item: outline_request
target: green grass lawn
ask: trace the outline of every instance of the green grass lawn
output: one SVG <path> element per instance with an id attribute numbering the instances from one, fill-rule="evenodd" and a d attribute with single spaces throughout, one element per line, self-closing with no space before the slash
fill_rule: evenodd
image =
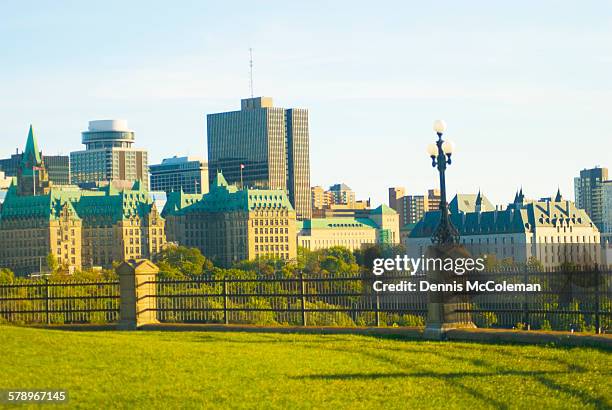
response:
<path id="1" fill-rule="evenodd" d="M 0 326 L 0 388 L 66 389 L 69 393 L 69 406 L 96 408 L 228 407 L 261 408 L 494 408 L 610 408 L 612 404 L 612 353 L 597 349 L 408 341 L 353 335 L 325 335 L 188 332 L 72 332 Z"/>

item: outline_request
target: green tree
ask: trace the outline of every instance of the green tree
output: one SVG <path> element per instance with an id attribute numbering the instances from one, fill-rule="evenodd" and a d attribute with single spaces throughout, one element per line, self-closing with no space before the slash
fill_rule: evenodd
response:
<path id="1" fill-rule="evenodd" d="M 182 246 L 168 246 L 156 255 L 153 261 L 159 266 L 161 277 L 173 277 L 175 278 L 193 275 L 199 275 L 212 272 L 214 267 L 211 261 L 202 255 L 198 248 L 190 248 Z"/>
<path id="2" fill-rule="evenodd" d="M 11 269 L 5 268 L 0 268 L 0 283 L 5 284 L 11 283 L 15 280 L 15 276 Z"/>
<path id="3" fill-rule="evenodd" d="M 46 260 L 47 266 L 50 272 L 52 273 L 56 272 L 59 268 L 59 263 L 56 256 L 52 253 L 49 253 L 46 258 Z"/>

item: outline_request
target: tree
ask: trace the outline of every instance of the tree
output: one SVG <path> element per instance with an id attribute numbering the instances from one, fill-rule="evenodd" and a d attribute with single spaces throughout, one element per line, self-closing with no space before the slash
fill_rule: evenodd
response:
<path id="1" fill-rule="evenodd" d="M 15 277 L 14 273 L 9 269 L 7 268 L 0 268 L 0 283 L 6 284 L 11 283 L 14 281 Z"/>
<path id="2" fill-rule="evenodd" d="M 46 258 L 46 260 L 47 266 L 50 272 L 53 273 L 57 271 L 59 267 L 59 263 L 56 256 L 52 253 L 49 253 Z"/>
<path id="3" fill-rule="evenodd" d="M 161 275 L 167 277 L 181 277 L 195 275 L 199 275 L 212 272 L 214 267 L 211 261 L 202 255 L 198 248 L 190 248 L 182 246 L 168 246 L 155 255 L 154 261 L 159 267 Z"/>

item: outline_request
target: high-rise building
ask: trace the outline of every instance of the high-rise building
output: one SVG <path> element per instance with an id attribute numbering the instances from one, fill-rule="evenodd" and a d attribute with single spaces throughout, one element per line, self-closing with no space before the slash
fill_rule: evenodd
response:
<path id="1" fill-rule="evenodd" d="M 595 225 L 601 229 L 603 220 L 603 187 L 604 181 L 608 180 L 608 168 L 596 167 L 592 169 L 585 169 L 581 171 L 579 177 L 574 177 L 575 200 L 577 207 L 585 210 Z"/>
<path id="2" fill-rule="evenodd" d="M 207 115 L 207 134 L 209 174 L 211 184 L 217 171 L 222 171 L 229 184 L 237 184 L 243 187 L 254 187 L 264 189 L 279 189 L 286 192 L 299 220 L 310 218 L 311 212 L 308 113 L 307 109 L 287 109 L 273 106 L 272 99 L 268 97 L 259 97 L 241 100 L 241 110 Z"/>
<path id="3" fill-rule="evenodd" d="M 228 266 L 238 261 L 256 259 L 262 257 L 270 257 L 288 260 L 296 258 L 296 224 L 295 213 L 284 190 L 254 189 L 248 188 L 240 189 L 235 185 L 229 185 L 221 172 L 216 172 L 208 194 L 203 195 L 186 194 L 182 192 L 172 192 L 168 194 L 168 200 L 162 214 L 166 219 L 167 239 L 186 246 L 199 248 L 203 254 L 219 265 Z"/>
<path id="4" fill-rule="evenodd" d="M 87 149 L 70 153 L 71 173 L 72 183 L 82 186 L 89 186 L 104 185 L 114 181 L 124 182 L 128 186 L 139 180 L 144 188 L 148 190 L 149 183 L 148 170 L 148 160 L 146 150 L 134 148 L 133 146 L 135 139 L 134 132 L 128 128 L 127 121 L 123 120 L 98 120 L 89 122 L 88 130 L 82 132 L 82 142 Z"/>
<path id="5" fill-rule="evenodd" d="M 206 162 L 199 158 L 193 157 L 175 157 L 163 159 L 161 164 L 150 165 L 150 185 L 152 191 L 177 192 L 181 190 L 186 193 L 193 193 L 198 194 L 207 193 L 209 184 L 208 177 L 208 167 Z"/>
<path id="6" fill-rule="evenodd" d="M 399 216 L 400 227 L 403 227 L 408 224 L 413 224 L 418 222 L 429 209 L 429 199 L 431 196 L 434 206 L 436 203 L 435 193 L 439 190 L 429 190 L 428 196 L 420 195 L 405 195 L 405 189 L 402 187 L 391 187 L 389 190 L 389 206 L 397 212 Z M 437 203 L 439 206 L 439 191 Z"/>

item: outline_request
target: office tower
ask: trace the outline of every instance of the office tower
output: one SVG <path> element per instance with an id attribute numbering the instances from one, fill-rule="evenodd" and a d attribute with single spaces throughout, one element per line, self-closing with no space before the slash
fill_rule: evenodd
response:
<path id="1" fill-rule="evenodd" d="M 228 182 L 243 187 L 255 187 L 265 189 L 283 189 L 288 195 L 290 202 L 296 211 L 298 219 L 309 219 L 311 214 L 308 114 L 307 109 L 286 109 L 274 106 L 270 97 L 258 97 L 241 100 L 241 110 L 207 115 L 207 134 L 209 174 L 209 183 L 215 176 L 217 171 L 222 171 Z"/>
<path id="2" fill-rule="evenodd" d="M 89 122 L 88 130 L 82 132 L 82 142 L 87 148 L 83 151 L 78 151 L 70 153 L 70 159 L 72 170 L 72 183 L 82 186 L 92 186 L 105 185 L 112 181 L 122 182 L 126 186 L 130 186 L 136 181 L 140 181 L 146 190 L 149 185 L 147 151 L 142 149 L 137 149 L 133 147 L 135 139 L 134 132 L 128 128 L 127 121 L 123 120 L 98 120 Z"/>
<path id="3" fill-rule="evenodd" d="M 163 159 L 161 164 L 150 165 L 150 185 L 152 191 L 177 192 L 181 190 L 186 193 L 193 193 L 200 194 L 208 192 L 208 168 L 207 163 L 200 158 L 194 157 L 175 157 Z"/>
<path id="4" fill-rule="evenodd" d="M 603 184 L 608 178 L 608 168 L 596 167 L 592 169 L 585 169 L 581 171 L 579 177 L 574 178 L 575 201 L 578 208 L 584 209 L 590 217 L 594 224 L 601 229 L 603 220 Z"/>

